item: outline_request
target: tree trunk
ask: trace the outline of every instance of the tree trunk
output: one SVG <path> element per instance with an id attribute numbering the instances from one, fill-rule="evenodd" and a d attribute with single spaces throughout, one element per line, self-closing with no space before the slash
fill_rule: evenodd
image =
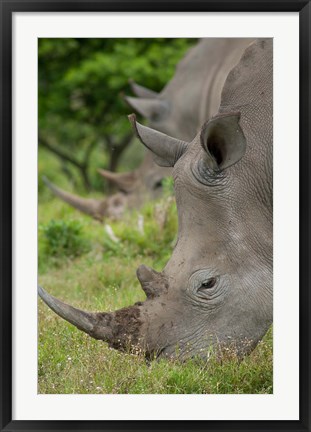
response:
<path id="1" fill-rule="evenodd" d="M 122 141 L 117 145 L 111 141 L 109 136 L 107 141 L 109 145 L 110 155 L 110 160 L 108 165 L 108 169 L 111 171 L 115 172 L 117 169 L 119 162 L 120 159 L 124 151 L 130 143 L 130 138 L 131 140 L 132 135 L 129 134 L 124 137 Z"/>
<path id="2" fill-rule="evenodd" d="M 84 187 L 86 191 L 90 191 L 91 187 L 90 180 L 88 174 L 88 166 L 91 153 L 95 147 L 95 143 L 92 142 L 86 150 L 83 162 L 81 162 L 59 148 L 51 144 L 46 138 L 39 134 L 39 142 L 42 146 L 55 155 L 61 160 L 62 164 L 68 163 L 72 165 L 79 171 Z M 67 173 L 69 171 L 67 168 Z"/>

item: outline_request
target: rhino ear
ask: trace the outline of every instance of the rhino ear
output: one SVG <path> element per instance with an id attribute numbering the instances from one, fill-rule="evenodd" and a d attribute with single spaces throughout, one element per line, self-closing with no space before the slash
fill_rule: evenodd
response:
<path id="1" fill-rule="evenodd" d="M 232 113 L 230 114 L 222 114 L 208 121 L 202 128 L 200 137 L 202 146 L 208 155 L 212 157 L 212 164 L 211 168 L 215 168 L 215 163 L 218 170 L 223 170 L 235 164 L 244 156 L 246 149 L 246 140 L 243 132 L 239 124 L 240 117 L 240 113 Z"/>
<path id="2" fill-rule="evenodd" d="M 188 143 L 168 136 L 162 133 L 142 125 L 137 122 L 135 114 L 132 114 L 128 117 L 137 136 L 144 145 L 152 152 L 154 157 L 154 161 L 159 165 L 163 167 L 173 167 L 179 158 L 183 155 L 187 148 Z"/>
<path id="3" fill-rule="evenodd" d="M 153 121 L 158 121 L 162 118 L 167 114 L 169 109 L 169 105 L 167 101 L 154 98 L 138 98 L 126 96 L 125 95 L 124 99 L 133 109 L 146 118 Z"/>
<path id="4" fill-rule="evenodd" d="M 159 94 L 151 90 L 136 83 L 134 80 L 130 79 L 129 82 L 132 91 L 137 97 L 142 98 L 156 98 L 158 95 Z"/>

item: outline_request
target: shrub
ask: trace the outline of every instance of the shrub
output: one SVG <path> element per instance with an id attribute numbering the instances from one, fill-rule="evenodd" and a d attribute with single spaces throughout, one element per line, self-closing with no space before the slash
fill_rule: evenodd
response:
<path id="1" fill-rule="evenodd" d="M 79 221 L 73 220 L 51 220 L 48 224 L 40 226 L 40 230 L 43 234 L 43 247 L 45 255 L 57 258 L 66 257 L 76 257 L 86 252 L 90 249 L 90 245 L 83 235 L 82 230 L 83 226 Z"/>
<path id="2" fill-rule="evenodd" d="M 169 196 L 174 195 L 174 182 L 173 177 L 169 176 L 170 177 L 167 177 L 162 180 L 162 184 L 163 190 L 165 196 Z"/>

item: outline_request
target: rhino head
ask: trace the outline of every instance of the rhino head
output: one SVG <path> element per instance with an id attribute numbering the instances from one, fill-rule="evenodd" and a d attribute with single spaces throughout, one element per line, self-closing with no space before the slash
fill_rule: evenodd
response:
<path id="1" fill-rule="evenodd" d="M 177 138 L 190 141 L 194 138 L 204 121 L 217 113 L 220 103 L 221 91 L 227 76 L 230 71 L 239 61 L 245 49 L 254 40 L 247 38 L 205 38 L 189 49 L 177 66 L 174 76 L 161 91 L 157 93 L 130 80 L 131 89 L 135 96 L 125 96 L 124 98 L 128 105 L 147 120 L 150 127 Z"/>
<path id="2" fill-rule="evenodd" d="M 146 295 L 146 300 L 112 313 L 88 313 L 65 304 L 39 289 L 40 296 L 56 313 L 93 337 L 107 342 L 113 347 L 119 349 L 131 348 L 140 351 L 144 351 L 148 357 L 168 356 L 182 359 L 197 355 L 206 358 L 211 347 L 233 346 L 241 356 L 253 349 L 266 332 L 272 321 L 272 88 L 272 41 L 260 41 L 247 49 L 239 65 L 229 75 L 223 91 L 222 105 L 218 114 L 205 123 L 192 142 L 181 141 L 137 123 L 134 115 L 129 116 L 139 140 L 153 153 L 155 162 L 161 166 L 172 166 L 178 216 L 178 240 L 171 257 L 161 273 L 142 265 L 137 270 L 137 276 Z"/>
<path id="3" fill-rule="evenodd" d="M 146 301 L 112 313 L 89 313 L 75 309 L 53 298 L 41 290 L 41 297 L 55 312 L 93 337 L 106 341 L 114 348 L 125 349 L 130 346 L 145 352 L 148 357 L 163 355 L 185 357 L 189 355 L 200 354 L 206 355 L 206 351 L 211 344 L 226 344 L 234 342 L 241 352 L 251 348 L 265 333 L 271 322 L 271 303 L 269 299 L 270 274 L 261 261 L 257 251 L 249 248 L 251 243 L 255 248 L 257 244 L 250 241 L 254 234 L 245 230 L 237 208 L 233 203 L 235 199 L 234 182 L 230 174 L 230 168 L 242 158 L 246 149 L 246 140 L 239 125 L 239 114 L 234 113 L 210 119 L 191 144 L 172 138 L 141 125 L 131 118 L 139 138 L 155 155 L 155 161 L 163 166 L 174 166 L 175 189 L 179 223 L 178 241 L 172 256 L 163 271 L 159 273 L 143 265 L 137 269 L 137 276 L 146 295 Z"/>

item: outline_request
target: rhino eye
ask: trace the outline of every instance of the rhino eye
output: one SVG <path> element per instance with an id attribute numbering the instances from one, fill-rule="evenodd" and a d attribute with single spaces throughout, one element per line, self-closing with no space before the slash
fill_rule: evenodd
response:
<path id="1" fill-rule="evenodd" d="M 199 289 L 200 290 L 210 289 L 214 287 L 217 281 L 217 278 L 215 277 L 213 277 L 208 280 L 202 283 Z"/>
<path id="2" fill-rule="evenodd" d="M 202 270 L 199 270 L 193 274 L 190 278 L 189 282 L 189 286 L 191 293 L 204 299 L 208 298 L 209 299 L 217 294 L 218 290 L 217 286 L 218 286 L 219 279 L 218 275 L 212 276 L 210 270 L 206 269 Z"/>
<path id="3" fill-rule="evenodd" d="M 160 188 L 164 185 L 162 185 L 162 180 L 157 181 L 153 186 L 154 191 L 155 190 Z"/>

